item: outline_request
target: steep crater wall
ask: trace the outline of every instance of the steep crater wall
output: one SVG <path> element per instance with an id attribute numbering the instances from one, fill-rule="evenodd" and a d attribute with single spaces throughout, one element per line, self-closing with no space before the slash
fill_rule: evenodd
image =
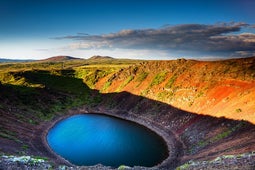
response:
<path id="1" fill-rule="evenodd" d="M 114 73 L 96 82 L 95 89 L 99 90 L 104 93 L 126 91 L 136 95 L 140 95 L 153 100 L 160 101 L 180 109 L 195 113 L 238 120 L 245 120 L 255 124 L 254 104 L 255 94 L 255 57 L 251 58 L 208 62 L 210 61 L 198 61 L 181 59 L 170 61 L 150 61 L 131 66 Z"/>

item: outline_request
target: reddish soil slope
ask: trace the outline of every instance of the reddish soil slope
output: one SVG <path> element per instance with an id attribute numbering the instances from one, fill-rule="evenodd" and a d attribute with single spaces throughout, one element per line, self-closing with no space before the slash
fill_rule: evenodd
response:
<path id="1" fill-rule="evenodd" d="M 254 108 L 255 104 L 255 58 L 229 60 L 225 61 L 217 61 L 213 62 L 186 60 L 182 59 L 173 61 L 152 61 L 139 64 L 120 71 L 109 77 L 103 79 L 97 83 L 96 87 L 98 90 L 102 90 L 105 83 L 111 82 L 111 84 L 108 88 L 103 90 L 105 92 L 111 92 L 126 91 L 136 95 L 140 95 L 169 104 L 173 106 L 190 112 L 218 117 L 224 117 L 237 120 L 246 120 L 255 124 L 255 112 Z M 147 74 L 142 80 L 140 75 L 144 75 Z M 127 82 L 128 78 L 131 81 Z"/>

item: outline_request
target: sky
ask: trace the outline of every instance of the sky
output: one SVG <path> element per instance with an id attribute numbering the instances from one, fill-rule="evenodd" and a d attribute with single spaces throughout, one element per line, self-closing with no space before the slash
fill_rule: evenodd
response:
<path id="1" fill-rule="evenodd" d="M 83 58 L 88 58 L 94 55 L 111 56 L 116 58 L 161 59 L 190 58 L 206 60 L 209 59 L 234 58 L 255 56 L 255 0 L 0 0 L 0 58 L 19 59 L 42 59 L 59 55 L 66 55 Z"/>

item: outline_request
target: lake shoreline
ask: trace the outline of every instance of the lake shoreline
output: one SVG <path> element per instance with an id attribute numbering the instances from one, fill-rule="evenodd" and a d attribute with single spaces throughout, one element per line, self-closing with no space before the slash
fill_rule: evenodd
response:
<path id="1" fill-rule="evenodd" d="M 159 164 L 155 166 L 151 167 L 149 167 L 149 169 L 162 169 L 168 167 L 176 167 L 176 166 L 178 162 L 178 155 L 180 155 L 181 147 L 180 143 L 178 142 L 173 133 L 172 133 L 168 131 L 163 127 L 155 122 L 152 121 L 147 118 L 135 115 L 130 112 L 128 112 L 121 110 L 112 109 L 112 110 L 104 108 L 105 107 L 89 108 L 85 106 L 78 108 L 69 110 L 65 115 L 61 115 L 57 116 L 52 120 L 48 122 L 44 126 L 43 132 L 41 134 L 41 140 L 44 146 L 47 151 L 51 156 L 56 164 L 64 164 L 72 167 L 76 167 L 76 166 L 60 156 L 53 151 L 48 144 L 46 137 L 48 132 L 56 123 L 73 115 L 82 114 L 100 114 L 104 115 L 111 116 L 136 123 L 145 127 L 151 130 L 161 137 L 164 141 L 166 144 L 168 148 L 168 157 Z M 109 169 L 109 167 L 105 166 L 106 169 Z M 86 167 L 92 167 L 90 166 L 83 166 Z M 148 167 L 143 167 L 147 169 L 148 169 Z M 94 165 L 97 166 L 99 165 Z"/>

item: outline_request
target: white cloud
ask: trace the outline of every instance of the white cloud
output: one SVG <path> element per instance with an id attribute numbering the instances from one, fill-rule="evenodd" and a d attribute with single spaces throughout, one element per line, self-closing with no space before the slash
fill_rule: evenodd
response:
<path id="1" fill-rule="evenodd" d="M 100 35 L 88 35 L 79 34 L 71 36 L 57 37 L 54 39 L 65 39 L 76 40 L 66 48 L 85 50 L 96 50 L 103 49 L 107 50 L 122 49 L 126 49 L 134 51 L 136 50 L 153 51 L 164 53 L 181 55 L 195 56 L 196 55 L 200 57 L 205 55 L 214 56 L 231 56 L 240 54 L 239 51 L 246 52 L 246 54 L 251 54 L 255 49 L 255 34 L 251 33 L 239 33 L 242 28 L 248 27 L 248 24 L 242 23 L 221 23 L 212 25 L 192 24 L 187 24 L 172 26 L 167 26 L 162 28 L 156 29 L 132 30 L 125 30 L 115 33 Z"/>

